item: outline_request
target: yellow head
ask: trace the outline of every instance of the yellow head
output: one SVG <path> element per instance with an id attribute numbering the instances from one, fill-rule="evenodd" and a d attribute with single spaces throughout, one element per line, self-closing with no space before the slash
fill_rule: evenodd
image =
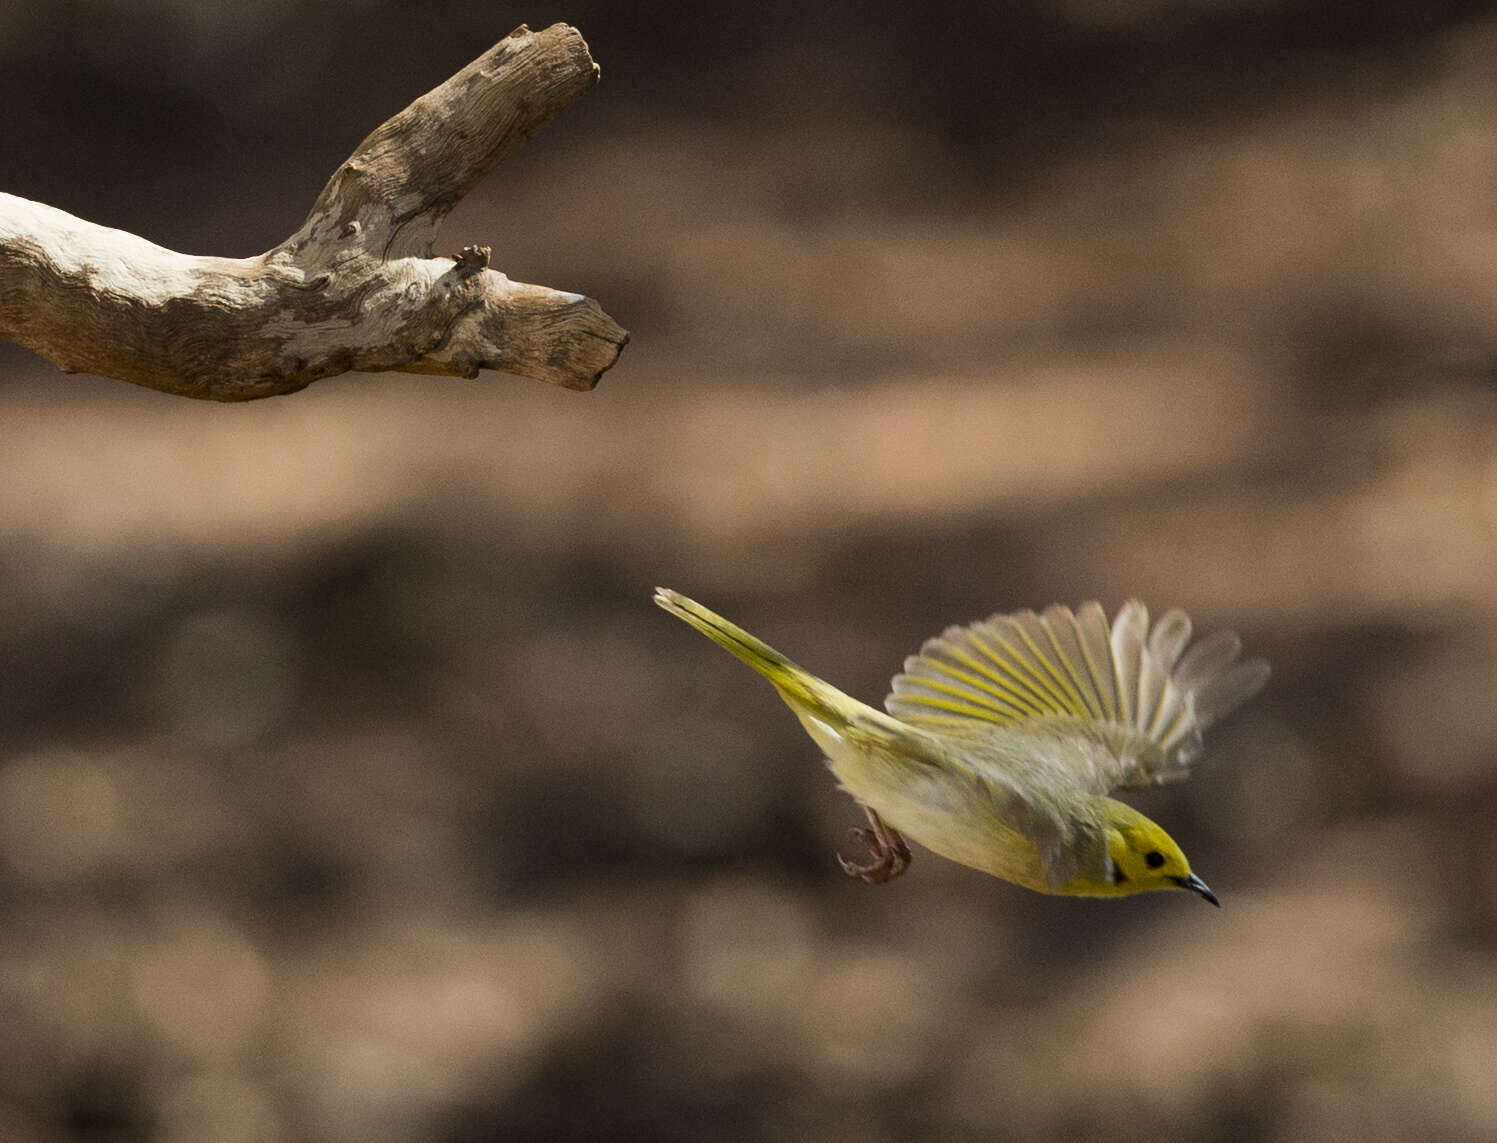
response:
<path id="1" fill-rule="evenodd" d="M 1173 839 L 1157 824 L 1128 805 L 1112 799 L 1105 799 L 1105 823 L 1108 851 L 1111 863 L 1109 884 L 1090 885 L 1083 891 L 1097 895 L 1123 895 L 1150 890 L 1181 889 L 1192 891 L 1219 908 L 1219 901 L 1203 880 L 1193 873 L 1185 856 Z"/>

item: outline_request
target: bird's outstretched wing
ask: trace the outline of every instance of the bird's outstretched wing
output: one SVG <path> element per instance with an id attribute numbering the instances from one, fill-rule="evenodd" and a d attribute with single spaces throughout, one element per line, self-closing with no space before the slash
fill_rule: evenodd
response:
<path id="1" fill-rule="evenodd" d="M 1151 626 L 1145 605 L 1131 600 L 1121 608 L 1109 628 L 1102 606 L 1092 601 L 1074 611 L 1058 604 L 1039 614 L 1027 610 L 944 631 L 906 661 L 884 705 L 891 715 L 923 729 L 973 738 L 992 733 L 997 726 L 1082 734 L 1107 748 L 1076 760 L 1094 772 L 1071 777 L 1101 793 L 1119 786 L 1140 786 L 1183 777 L 1200 750 L 1203 730 L 1259 691 L 1270 674 L 1263 659 L 1240 660 L 1241 642 L 1233 631 L 1216 631 L 1191 645 L 1192 623 L 1182 610 L 1169 610 Z"/>

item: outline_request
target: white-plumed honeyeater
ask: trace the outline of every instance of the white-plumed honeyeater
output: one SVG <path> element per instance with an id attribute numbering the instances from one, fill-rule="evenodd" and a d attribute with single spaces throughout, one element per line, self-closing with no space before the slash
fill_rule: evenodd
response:
<path id="1" fill-rule="evenodd" d="M 1163 828 L 1109 793 L 1184 777 L 1200 750 L 1203 730 L 1262 689 L 1270 673 L 1264 659 L 1240 660 L 1241 643 L 1235 633 L 1219 630 L 1189 645 L 1193 628 L 1182 610 L 1167 611 L 1151 628 L 1144 604 L 1128 601 L 1109 625 L 1098 603 L 997 615 L 966 627 L 950 627 L 905 661 L 881 712 L 838 691 L 732 623 L 676 592 L 661 588 L 655 601 L 766 676 L 829 760 L 832 773 L 865 810 L 871 828 L 855 831 L 872 853 L 867 865 L 839 859 L 849 874 L 875 884 L 900 875 L 911 859 L 905 836 L 937 854 L 1036 891 L 1079 896 L 1120 896 L 1153 889 L 1187 889 L 1216 904 L 1216 898 Z"/>

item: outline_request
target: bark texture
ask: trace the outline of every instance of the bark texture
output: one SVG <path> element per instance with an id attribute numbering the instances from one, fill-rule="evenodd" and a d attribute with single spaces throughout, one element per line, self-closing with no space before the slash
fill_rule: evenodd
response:
<path id="1" fill-rule="evenodd" d="M 49 206 L 0 193 L 0 336 L 27 347 L 67 372 L 91 372 L 188 397 L 235 402 L 296 391 L 322 378 L 350 371 L 399 371 L 476 377 L 481 369 L 500 370 L 575 389 L 590 390 L 617 359 L 629 336 L 589 297 L 515 281 L 489 266 L 489 248 L 471 245 L 453 256 L 432 256 L 441 220 L 480 179 L 598 81 L 598 71 L 579 32 L 560 23 L 539 33 L 522 26 L 466 67 L 374 130 L 330 178 L 298 232 L 261 256 L 237 259 L 180 254 L 132 234 L 86 222 Z"/>

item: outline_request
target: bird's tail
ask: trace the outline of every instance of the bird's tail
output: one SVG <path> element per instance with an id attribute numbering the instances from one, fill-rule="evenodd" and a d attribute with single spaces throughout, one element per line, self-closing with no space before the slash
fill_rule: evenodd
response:
<path id="1" fill-rule="evenodd" d="M 868 757 L 895 753 L 907 762 L 934 759 L 931 736 L 851 697 L 808 672 L 760 640 L 700 604 L 670 589 L 656 588 L 655 603 L 692 626 L 767 678 L 830 761 L 834 772 L 849 789 L 853 789 Z"/>
<path id="2" fill-rule="evenodd" d="M 860 709 L 868 709 L 871 714 L 879 714 L 811 674 L 759 639 L 700 604 L 670 589 L 657 588 L 653 599 L 659 606 L 687 623 L 766 677 L 798 715 L 809 714 L 841 724 Z"/>

